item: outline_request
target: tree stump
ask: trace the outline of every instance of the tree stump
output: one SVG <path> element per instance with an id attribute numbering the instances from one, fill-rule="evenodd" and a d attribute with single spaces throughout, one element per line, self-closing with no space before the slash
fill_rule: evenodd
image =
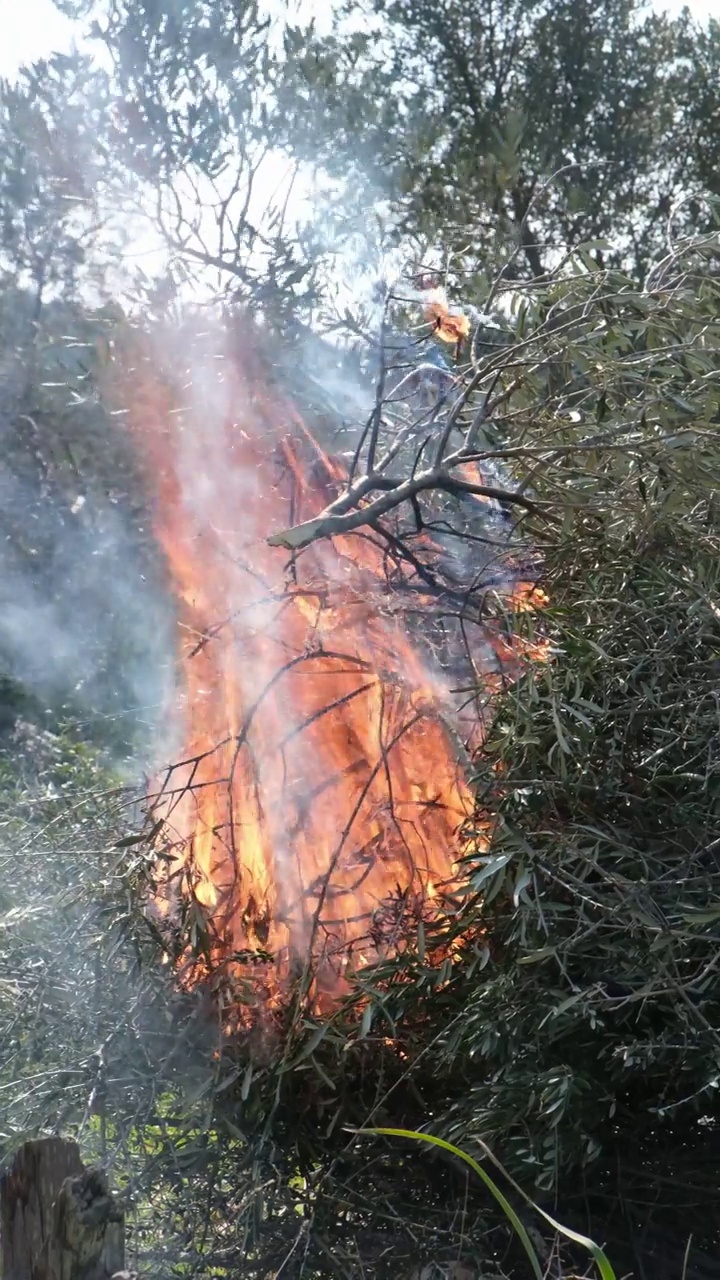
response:
<path id="1" fill-rule="evenodd" d="M 75 1142 L 58 1137 L 26 1142 L 17 1153 L 11 1167 L 0 1179 L 0 1277 L 4 1280 L 109 1280 L 124 1269 L 124 1215 L 110 1193 L 104 1172 L 97 1169 L 85 1169 Z"/>

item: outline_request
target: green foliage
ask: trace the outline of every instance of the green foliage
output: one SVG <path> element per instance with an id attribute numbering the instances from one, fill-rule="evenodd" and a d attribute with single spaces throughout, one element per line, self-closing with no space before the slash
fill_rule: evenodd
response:
<path id="1" fill-rule="evenodd" d="M 17 84 L 3 83 L 0 90 L 0 282 L 35 288 L 38 298 L 61 287 L 68 297 L 74 294 L 87 251 L 97 231 L 96 190 L 103 162 L 97 150 L 106 99 L 107 81 L 87 56 L 57 54 L 22 71 Z"/>
<path id="2" fill-rule="evenodd" d="M 698 1189 L 716 1125 L 720 1053 L 720 985 L 717 975 L 720 800 L 717 676 L 720 645 L 718 486 L 720 482 L 720 415 L 716 371 L 720 338 L 716 239 L 680 244 L 666 261 L 658 288 L 639 293 L 629 278 L 593 266 L 591 255 L 570 262 L 550 287 L 523 291 L 513 302 L 520 340 L 508 350 L 490 352 L 478 366 L 481 387 L 498 373 L 514 389 L 493 429 L 492 458 L 504 460 L 552 520 L 534 516 L 523 521 L 544 556 L 543 582 L 551 601 L 541 614 L 508 619 L 518 637 L 551 644 L 549 660 L 528 670 L 503 696 L 475 772 L 481 809 L 493 824 L 490 850 L 466 862 L 471 892 L 456 921 L 456 962 L 433 972 L 419 938 L 416 954 L 362 976 L 374 1009 L 365 1026 L 382 1024 L 401 1037 L 419 1079 L 429 1050 L 437 1084 L 432 1130 L 458 1143 L 488 1142 L 520 1180 L 571 1201 L 578 1170 L 587 1169 L 584 1195 L 627 1165 L 641 1165 L 666 1230 L 704 1232 L 702 1213 L 691 1227 L 674 1208 L 671 1178 L 687 1165 Z M 667 1198 L 653 1177 L 660 1164 L 671 1179 Z"/>
<path id="3" fill-rule="evenodd" d="M 689 1178 L 704 1207 L 712 1202 L 720 1049 L 720 985 L 718 981 L 718 721 L 720 404 L 715 371 L 720 340 L 717 237 L 678 243 L 658 268 L 650 289 L 638 290 L 628 276 L 596 266 L 591 248 L 569 256 L 551 283 L 517 291 L 500 283 L 515 340 L 476 357 L 466 373 L 476 385 L 457 422 L 470 424 L 489 384 L 502 407 L 478 448 L 479 465 L 502 463 L 537 504 L 521 521 L 525 535 L 541 550 L 548 608 L 505 618 L 517 639 L 551 648 L 501 695 L 475 773 L 481 818 L 491 826 L 490 848 L 466 858 L 469 889 L 452 922 L 453 950 L 439 967 L 433 959 L 437 930 L 425 925 L 403 953 L 360 973 L 357 992 L 334 1018 L 320 1023 L 307 1015 L 300 992 L 278 1067 L 253 1077 L 249 1093 L 262 1113 L 321 1161 L 325 1143 L 296 1117 L 298 1078 L 314 1080 L 306 1110 L 331 1138 L 343 1125 L 364 1127 L 363 1113 L 387 1129 L 424 1126 L 462 1146 L 488 1142 L 519 1181 L 559 1200 L 576 1218 L 597 1202 L 604 1182 L 628 1188 L 625 1212 L 655 1237 L 649 1257 L 677 1258 L 677 1242 L 693 1231 L 692 1259 L 718 1245 L 703 1206 L 691 1220 L 674 1198 L 674 1182 Z M 276 1069 L 282 1085 L 270 1104 Z M 484 610 L 499 613 L 488 592 Z"/>
<path id="4" fill-rule="evenodd" d="M 88 38 L 112 60 L 109 118 L 104 132 L 103 154 L 114 199 L 164 256 L 159 281 L 145 275 L 140 264 L 125 272 L 136 280 L 134 296 L 146 317 L 152 305 L 166 312 L 181 291 L 220 294 L 243 300 L 276 324 L 297 311 L 306 312 L 316 302 L 318 262 L 300 239 L 288 204 L 297 169 L 292 157 L 278 149 L 273 88 L 279 63 L 273 23 L 254 0 L 241 3 L 181 0 L 166 5 L 144 0 L 123 0 L 94 18 L 87 28 Z"/>
<path id="5" fill-rule="evenodd" d="M 123 204 L 129 193 L 160 230 L 171 257 L 174 288 L 190 279 L 240 295 L 276 319 L 290 309 L 316 315 L 329 309 L 334 286 L 327 269 L 362 271 L 394 245 L 421 261 L 444 266 L 450 257 L 464 293 L 480 291 L 501 262 L 509 278 L 537 278 L 556 264 L 559 254 L 592 240 L 603 240 L 603 261 L 641 281 L 671 228 L 673 236 L 710 229 L 718 168 L 712 161 L 717 95 L 718 23 L 697 28 L 687 14 L 671 19 L 632 0 L 551 4 L 544 0 L 470 0 L 349 0 L 334 10 L 330 33 L 279 14 L 268 19 L 255 3 L 123 0 L 87 28 L 113 62 L 109 112 L 102 135 L 102 155 Z"/>
<path id="6" fill-rule="evenodd" d="M 28 1128 L 59 1128 L 82 1114 L 87 1098 L 87 1084 L 100 1066 L 95 1056 L 106 1037 L 116 1033 L 117 1003 L 109 998 L 109 989 L 122 983 L 122 976 L 105 968 L 103 923 L 114 888 L 109 858 L 101 871 L 101 849 L 112 829 L 112 807 L 108 801 L 114 781 L 99 757 L 70 731 L 61 736 L 21 721 L 13 741 L 5 746 L 0 757 L 0 788 L 3 812 L 0 853 L 2 868 L 0 1014 L 2 1029 L 1 1085 L 11 1104 L 3 1108 L 2 1143 L 6 1150 L 20 1140 Z"/>
<path id="7" fill-rule="evenodd" d="M 338 177 L 352 176 L 353 198 L 364 184 L 368 206 L 387 198 L 398 229 L 424 261 L 457 253 L 462 282 L 476 271 L 484 278 L 517 242 L 523 247 L 509 273 L 534 278 L 553 265 L 559 252 L 598 237 L 613 241 L 604 252 L 607 265 L 624 266 L 639 280 L 662 243 L 670 210 L 688 191 L 699 199 L 682 205 L 673 217 L 678 231 L 708 226 L 704 195 L 717 192 L 717 177 L 703 157 L 705 135 L 717 106 L 717 23 L 700 33 L 685 16 L 671 20 L 630 0 L 549 4 L 542 0 L 448 0 L 353 0 L 340 7 L 330 36 L 296 29 L 290 34 L 280 94 L 288 137 L 303 154 L 326 165 Z"/>

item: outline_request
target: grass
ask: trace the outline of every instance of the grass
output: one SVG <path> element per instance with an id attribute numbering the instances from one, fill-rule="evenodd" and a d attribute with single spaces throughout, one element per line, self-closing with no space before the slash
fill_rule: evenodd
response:
<path id="1" fill-rule="evenodd" d="M 360 1130 L 361 1134 L 390 1136 L 416 1141 L 445 1150 L 469 1166 L 481 1180 L 500 1206 L 527 1255 L 536 1280 L 544 1280 L 545 1271 L 526 1229 L 515 1210 L 495 1181 L 470 1154 L 438 1136 L 418 1131 L 395 1128 L 378 1127 Z M 593 1258 L 601 1280 L 617 1280 L 616 1272 L 601 1247 L 589 1238 L 564 1226 L 543 1210 L 523 1191 L 495 1157 L 486 1148 L 486 1153 L 501 1170 L 514 1189 L 533 1210 L 561 1236 L 587 1250 Z"/>

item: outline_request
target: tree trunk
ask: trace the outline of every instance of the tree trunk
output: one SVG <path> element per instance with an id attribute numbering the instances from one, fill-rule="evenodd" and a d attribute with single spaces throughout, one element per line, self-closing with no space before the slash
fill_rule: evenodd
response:
<path id="1" fill-rule="evenodd" d="M 109 1192 L 105 1174 L 99 1169 L 85 1169 L 76 1143 L 59 1137 L 26 1142 L 16 1154 L 13 1164 L 0 1180 L 0 1277 L 4 1280 L 109 1280 L 124 1268 L 124 1220 L 122 1211 Z"/>

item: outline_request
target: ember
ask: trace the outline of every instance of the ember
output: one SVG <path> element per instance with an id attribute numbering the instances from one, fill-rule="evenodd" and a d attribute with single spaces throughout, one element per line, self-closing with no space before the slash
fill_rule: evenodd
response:
<path id="1" fill-rule="evenodd" d="M 458 862 L 480 837 L 471 833 L 474 803 L 459 759 L 462 754 L 444 722 L 452 700 L 446 683 L 410 637 L 403 583 L 389 583 L 384 550 L 362 531 L 315 544 L 288 565 L 287 552 L 268 546 L 267 535 L 317 515 L 336 494 L 344 468 L 324 454 L 286 399 L 268 389 L 267 374 L 245 337 L 243 349 L 228 351 L 204 384 L 194 368 L 184 370 L 186 409 L 146 357 L 136 361 L 131 392 L 124 397 L 157 486 L 156 531 L 168 564 L 179 612 L 182 760 L 166 772 L 153 807 L 153 820 L 164 819 L 163 873 L 158 873 L 156 911 L 182 938 L 177 961 L 182 982 L 209 981 L 229 1004 L 262 987 L 264 1000 L 279 998 L 289 981 L 304 971 L 307 992 L 316 1010 L 327 1009 L 347 988 L 351 973 L 399 949 L 401 932 L 448 911 L 458 886 Z"/>

